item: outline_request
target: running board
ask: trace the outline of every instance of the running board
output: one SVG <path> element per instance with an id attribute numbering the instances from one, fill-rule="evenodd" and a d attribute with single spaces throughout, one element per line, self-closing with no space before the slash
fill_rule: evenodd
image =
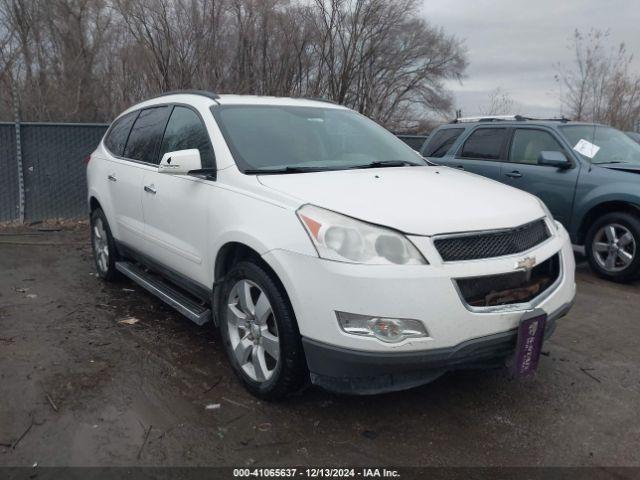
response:
<path id="1" fill-rule="evenodd" d="M 154 275 L 149 273 L 129 262 L 124 261 L 120 261 L 115 264 L 116 269 L 124 275 L 149 292 L 177 310 L 198 325 L 202 325 L 211 320 L 211 310 L 206 306 L 200 304 L 183 293 L 180 292 Z"/>

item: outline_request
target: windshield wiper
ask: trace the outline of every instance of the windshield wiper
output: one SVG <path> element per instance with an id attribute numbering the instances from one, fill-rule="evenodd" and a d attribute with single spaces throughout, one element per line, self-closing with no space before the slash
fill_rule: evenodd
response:
<path id="1" fill-rule="evenodd" d="M 349 167 L 351 169 L 379 168 L 388 167 L 416 166 L 425 166 L 428 164 L 419 164 L 403 160 L 385 160 L 383 161 L 377 161 L 366 164 L 353 166 Z"/>
<path id="2" fill-rule="evenodd" d="M 301 173 L 331 171 L 349 169 L 357 169 L 374 168 L 391 167 L 414 166 L 425 166 L 429 164 L 425 163 L 424 165 L 402 160 L 387 160 L 385 161 L 377 161 L 362 165 L 348 166 L 337 168 L 306 166 L 289 166 L 280 168 L 268 169 L 247 169 L 243 171 L 246 174 L 255 174 L 259 175 L 278 174 Z"/>
<path id="3" fill-rule="evenodd" d="M 248 174 L 256 174 L 260 175 L 277 174 L 302 173 L 329 171 L 333 169 L 322 167 L 317 167 L 295 166 L 287 166 L 287 167 L 272 169 L 247 169 L 242 172 Z"/>

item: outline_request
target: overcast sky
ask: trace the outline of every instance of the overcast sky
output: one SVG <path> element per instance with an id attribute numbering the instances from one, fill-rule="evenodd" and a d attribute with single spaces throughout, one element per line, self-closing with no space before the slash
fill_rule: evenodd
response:
<path id="1" fill-rule="evenodd" d="M 573 31 L 577 28 L 586 33 L 591 27 L 612 31 L 610 37 L 612 46 L 624 41 L 630 53 L 635 54 L 634 67 L 640 74 L 640 0 L 456 0 L 424 0 L 423 13 L 427 20 L 464 40 L 468 51 L 469 65 L 466 78 L 461 85 L 452 81 L 448 86 L 455 94 L 457 108 L 461 108 L 465 116 L 476 114 L 487 105 L 490 92 L 498 87 L 508 92 L 517 104 L 518 113 L 534 115 L 557 115 L 561 114 L 559 86 L 554 79 L 558 62 L 572 62 L 572 53 L 569 48 Z"/>

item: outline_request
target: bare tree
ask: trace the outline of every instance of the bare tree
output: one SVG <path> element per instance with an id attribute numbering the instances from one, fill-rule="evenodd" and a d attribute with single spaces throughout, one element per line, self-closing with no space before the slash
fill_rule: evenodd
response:
<path id="1" fill-rule="evenodd" d="M 466 67 L 466 54 L 461 42 L 419 18 L 417 0 L 134 0 L 0 0 L 0 81 L 19 91 L 24 117 L 33 120 L 107 120 L 132 103 L 158 92 L 187 88 L 211 89 L 224 93 L 324 97 L 352 107 L 391 128 L 406 128 L 424 121 L 431 112 L 449 112 L 452 101 L 443 81 L 461 78 Z M 7 119 L 10 103 L 4 88 L 0 94 L 0 114 Z"/>
<path id="2" fill-rule="evenodd" d="M 488 102 L 486 108 L 482 109 L 480 113 L 487 116 L 496 115 L 506 115 L 514 112 L 515 104 L 510 94 L 506 91 L 499 87 L 490 92 L 488 98 Z"/>
<path id="3" fill-rule="evenodd" d="M 591 30 L 585 35 L 576 30 L 573 37 L 574 62 L 572 66 L 559 65 L 556 79 L 560 85 L 563 105 L 567 108 L 569 116 L 577 120 L 606 123 L 622 129 L 632 129 L 640 116 L 640 76 L 633 74 L 631 69 L 633 57 L 628 53 L 624 42 L 613 48 L 608 47 L 609 31 Z"/>
<path id="4" fill-rule="evenodd" d="M 319 60 L 312 88 L 313 94 L 326 96 L 340 103 L 350 106 L 392 128 L 404 128 L 420 120 L 426 111 L 451 111 L 451 98 L 441 82 L 447 79 L 460 79 L 467 65 L 465 51 L 460 42 L 419 18 L 416 0 L 316 0 L 312 11 L 315 33 L 314 52 Z"/>

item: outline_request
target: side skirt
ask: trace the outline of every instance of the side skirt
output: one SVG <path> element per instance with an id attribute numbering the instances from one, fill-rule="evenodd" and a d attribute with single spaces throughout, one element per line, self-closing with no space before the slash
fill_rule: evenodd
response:
<path id="1" fill-rule="evenodd" d="M 154 261 L 147 256 L 119 242 L 117 248 L 123 261 L 116 262 L 116 269 L 149 292 L 162 300 L 199 325 L 206 323 L 212 319 L 210 305 L 212 296 L 212 292 L 180 274 Z"/>

